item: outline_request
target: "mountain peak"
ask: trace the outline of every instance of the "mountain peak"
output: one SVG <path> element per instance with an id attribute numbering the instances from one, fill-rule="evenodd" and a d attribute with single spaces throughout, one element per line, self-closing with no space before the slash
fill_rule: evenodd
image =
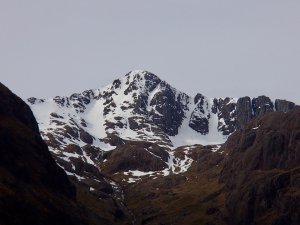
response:
<path id="1" fill-rule="evenodd" d="M 142 74 L 149 73 L 149 72 L 145 70 L 137 69 L 138 70 L 133 70 L 128 73 L 132 75 L 137 74 Z"/>
<path id="2" fill-rule="evenodd" d="M 145 80 L 149 81 L 153 80 L 160 81 L 162 80 L 156 75 L 148 71 L 144 70 L 133 70 L 126 74 L 125 77 L 132 82 L 135 81 L 140 81 Z"/>
<path id="3" fill-rule="evenodd" d="M 117 94 L 127 95 L 130 94 L 138 95 L 142 93 L 147 93 L 153 91 L 162 81 L 159 77 L 152 73 L 144 70 L 133 70 L 128 73 L 124 76 L 119 78 L 119 79 L 114 80 L 113 83 L 105 87 L 100 89 L 100 91 L 104 91 L 105 90 L 109 92 L 112 91 Z"/>
<path id="4" fill-rule="evenodd" d="M 46 100 L 40 100 L 33 98 L 28 100 L 39 124 L 41 134 L 55 157 L 59 161 L 61 166 L 67 170 L 69 174 L 93 180 L 95 175 L 89 167 L 84 171 L 74 169 L 72 165 L 81 162 L 92 164 L 96 168 L 103 152 L 115 149 L 119 146 L 128 143 L 127 147 L 132 148 L 131 142 L 145 142 L 152 143 L 170 152 L 170 161 L 162 160 L 164 165 L 159 168 L 165 168 L 165 163 L 169 162 L 169 168 L 173 170 L 173 162 L 179 165 L 181 161 L 171 160 L 172 154 L 171 150 L 181 146 L 198 144 L 205 145 L 214 145 L 224 143 L 229 135 L 235 131 L 244 128 L 246 123 L 255 117 L 274 111 L 288 111 L 296 106 L 288 101 L 278 101 L 273 108 L 274 103 L 268 97 L 261 97 L 255 98 L 245 97 L 237 99 L 229 98 L 210 99 L 200 94 L 193 97 L 181 92 L 148 71 L 140 70 L 134 70 L 105 87 L 95 90 L 89 90 L 78 94 L 74 94 L 69 97 L 57 97 Z M 153 154 L 148 152 L 146 157 Z M 92 184 L 93 189 L 98 188 Z M 162 157 L 153 156 L 157 159 Z M 134 156 L 130 153 L 129 157 Z"/>

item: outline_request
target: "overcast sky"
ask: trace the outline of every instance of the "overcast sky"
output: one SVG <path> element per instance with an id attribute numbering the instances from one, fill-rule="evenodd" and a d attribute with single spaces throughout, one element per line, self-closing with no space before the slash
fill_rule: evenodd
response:
<path id="1" fill-rule="evenodd" d="M 199 92 L 209 97 L 233 97 L 267 95 L 273 98 L 284 98 L 300 103 L 300 0 L 254 0 L 248 1 L 234 0 L 153 0 L 149 1 L 141 0 L 79 0 L 17 0 L 0 0 L 0 81 L 23 98 L 32 97 L 52 97 L 58 95 L 68 95 L 88 89 L 101 87 L 124 75 L 131 70 L 140 69 L 151 71 L 180 90 L 192 95 Z"/>

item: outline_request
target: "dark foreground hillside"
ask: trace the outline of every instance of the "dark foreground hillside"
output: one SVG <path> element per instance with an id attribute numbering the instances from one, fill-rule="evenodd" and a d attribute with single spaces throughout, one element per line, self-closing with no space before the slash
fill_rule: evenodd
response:
<path id="1" fill-rule="evenodd" d="M 38 126 L 29 107 L 19 98 L 12 93 L 5 87 L 1 83 L 0 88 L 0 148 L 1 152 L 0 163 L 0 223 L 5 224 L 85 224 L 78 206 L 75 201 L 75 188 L 69 181 L 64 171 L 56 165 L 49 152 L 46 145 L 39 135 Z"/>
<path id="2" fill-rule="evenodd" d="M 76 194 L 75 185 L 71 184 L 65 172 L 56 164 L 48 150 L 46 145 L 40 136 L 37 123 L 29 107 L 18 97 L 0 83 L 0 224 L 3 225 L 54 225 L 65 224 L 63 225 L 101 224 L 113 224 L 114 220 L 108 218 L 113 216 L 113 211 L 118 211 L 116 205 L 101 201 L 88 209 L 88 207 L 81 205 L 86 203 L 91 196 L 87 195 L 84 190 L 80 186 Z M 105 208 L 98 214 L 92 211 L 102 206 L 105 203 Z M 85 199 L 81 200 L 84 194 Z M 103 214 L 112 214 L 107 216 Z"/>
<path id="3" fill-rule="evenodd" d="M 230 152 L 227 160 L 221 173 L 221 181 L 225 183 L 226 187 L 226 207 L 228 211 L 229 224 L 239 224 L 244 225 L 257 224 L 262 225 L 266 224 L 279 225 L 289 224 L 294 225 L 300 224 L 300 108 L 298 108 L 286 113 L 280 112 L 271 113 L 250 122 L 245 129 L 235 133 L 229 138 L 224 147 Z"/>

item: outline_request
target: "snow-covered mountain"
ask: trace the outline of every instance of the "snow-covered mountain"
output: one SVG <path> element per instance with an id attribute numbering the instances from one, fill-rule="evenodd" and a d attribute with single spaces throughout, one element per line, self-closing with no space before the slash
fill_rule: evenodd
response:
<path id="1" fill-rule="evenodd" d="M 42 136 L 48 145 L 57 162 L 68 172 L 77 176 L 81 179 L 89 176 L 93 179 L 94 173 L 77 169 L 78 160 L 82 163 L 98 168 L 103 159 L 103 153 L 129 142 L 136 141 L 152 143 L 146 153 L 154 157 L 159 157 L 163 162 L 170 169 L 180 165 L 187 167 L 181 160 L 175 158 L 172 149 L 182 146 L 199 144 L 204 145 L 215 145 L 224 143 L 229 135 L 237 129 L 241 128 L 253 117 L 277 110 L 287 111 L 295 107 L 294 103 L 283 100 L 277 100 L 273 103 L 267 96 L 260 96 L 251 100 L 250 97 L 236 98 L 208 98 L 200 94 L 192 97 L 174 88 L 154 74 L 146 71 L 137 70 L 129 73 L 103 88 L 85 91 L 78 94 L 73 94 L 69 97 L 62 97 L 58 96 L 51 99 L 45 99 L 29 98 L 28 102 L 37 119 Z M 157 145 L 170 156 L 164 158 L 150 149 Z M 184 162 L 190 162 L 188 156 Z"/>
<path id="2" fill-rule="evenodd" d="M 153 74 L 146 71 L 135 70 L 103 88 L 92 90 L 88 90 L 78 94 L 73 94 L 69 97 L 62 97 L 58 96 L 51 99 L 46 99 L 29 98 L 28 102 L 37 118 L 43 137 L 50 142 L 50 146 L 63 145 L 72 143 L 80 145 L 91 144 L 106 150 L 111 149 L 123 140 L 139 140 L 153 142 L 163 146 L 174 147 L 195 144 L 222 144 L 231 133 L 253 117 L 274 110 L 286 111 L 294 107 L 293 103 L 282 100 L 276 100 L 275 104 L 267 97 L 261 96 L 252 100 L 248 97 L 240 98 L 208 98 L 200 94 L 193 97 L 189 96 L 183 92 L 177 90 Z"/>

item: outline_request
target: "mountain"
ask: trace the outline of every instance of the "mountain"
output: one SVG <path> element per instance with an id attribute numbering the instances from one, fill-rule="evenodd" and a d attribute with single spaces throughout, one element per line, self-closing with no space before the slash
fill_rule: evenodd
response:
<path id="1" fill-rule="evenodd" d="M 251 100 L 250 97 L 236 98 L 208 98 L 199 93 L 194 97 L 177 90 L 155 75 L 146 71 L 137 71 L 131 72 L 119 79 L 114 80 L 112 84 L 100 89 L 88 90 L 78 94 L 73 94 L 69 97 L 63 97 L 57 96 L 52 99 L 46 99 L 29 98 L 28 102 L 36 116 L 43 135 L 46 139 L 51 139 L 49 143 L 55 148 L 55 144 L 79 143 L 79 145 L 92 144 L 106 150 L 118 145 L 121 140 L 135 140 L 153 142 L 170 148 L 194 144 L 215 144 L 224 143 L 229 135 L 237 129 L 241 128 L 252 118 L 273 111 L 288 111 L 295 107 L 295 103 L 277 99 L 273 102 L 267 96 L 260 96 Z"/>
<path id="2" fill-rule="evenodd" d="M 176 89 L 150 72 L 137 70 L 129 73 L 103 88 L 92 90 L 88 90 L 78 94 L 73 94 L 69 97 L 62 97 L 58 96 L 51 99 L 45 99 L 29 98 L 28 102 L 36 117 L 43 137 L 58 164 L 66 170 L 67 174 L 75 176 L 83 182 L 94 178 L 98 167 L 105 165 L 106 156 L 110 155 L 107 151 L 114 149 L 119 150 L 126 143 L 128 147 L 132 141 L 154 143 L 138 151 L 144 155 L 151 158 L 155 161 L 159 160 L 159 167 L 153 167 L 158 171 L 162 171 L 166 174 L 176 170 L 185 171 L 187 167 L 185 163 L 191 164 L 193 159 L 189 157 L 181 159 L 174 155 L 175 149 L 181 146 L 198 144 L 205 145 L 212 145 L 212 149 L 216 149 L 236 130 L 241 129 L 253 118 L 274 111 L 282 111 L 286 112 L 294 108 L 295 104 L 291 102 L 277 99 L 273 102 L 266 95 L 251 99 L 247 97 L 237 98 L 208 98 L 198 93 L 194 98 Z M 164 152 L 162 157 L 149 148 L 154 146 Z M 140 170 L 139 166 L 122 169 Z M 143 168 L 142 172 L 150 172 L 150 168 Z"/>
<path id="3" fill-rule="evenodd" d="M 268 97 L 262 96 L 252 99 L 248 97 L 239 98 L 209 99 L 203 96 L 192 98 L 170 86 L 156 76 L 144 71 L 134 71 L 104 88 L 73 95 L 78 97 L 58 97 L 48 100 L 30 98 L 29 102 L 38 120 L 40 131 L 30 109 L 22 100 L 0 84 L 0 224 L 79 224 L 188 225 L 300 225 L 300 168 L 300 107 L 290 102 L 283 100 L 269 101 Z M 196 131 L 192 124 L 202 124 L 207 115 L 208 133 L 204 134 Z M 225 135 L 221 127 L 234 129 Z M 50 155 L 45 143 L 49 145 Z M 155 88 L 160 89 L 153 95 Z M 193 144 L 180 146 L 185 143 Z"/>

